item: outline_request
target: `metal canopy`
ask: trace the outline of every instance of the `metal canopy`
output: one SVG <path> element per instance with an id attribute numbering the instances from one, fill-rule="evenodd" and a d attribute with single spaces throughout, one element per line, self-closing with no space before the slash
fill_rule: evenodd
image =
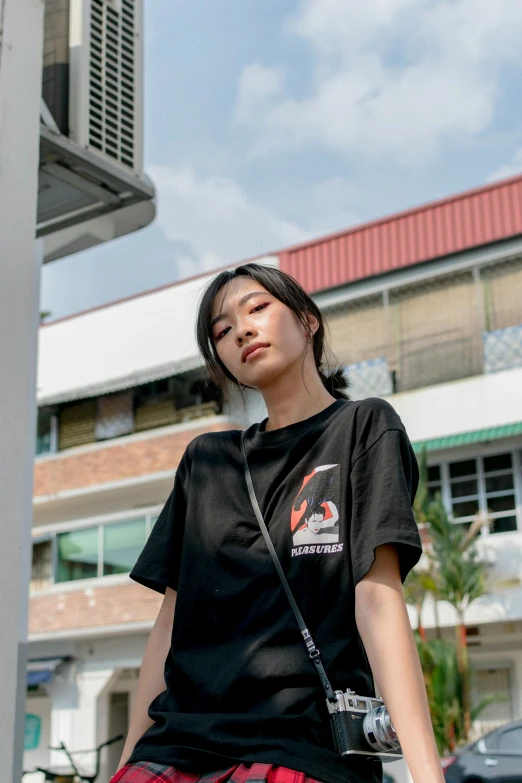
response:
<path id="1" fill-rule="evenodd" d="M 53 658 L 32 659 L 27 662 L 27 686 L 37 686 L 43 684 L 49 684 L 53 679 L 56 668 L 70 658 L 64 656 Z"/>
<path id="2" fill-rule="evenodd" d="M 153 185 L 149 180 L 139 178 L 119 165 L 82 147 L 59 132 L 42 112 L 40 140 L 39 186 L 36 237 L 43 237 L 61 230 L 140 202 L 151 201 L 155 194 Z"/>
<path id="3" fill-rule="evenodd" d="M 522 434 L 522 422 L 515 422 L 509 424 L 486 428 L 478 430 L 440 437 L 412 443 L 413 450 L 420 453 L 424 447 L 428 451 L 433 451 L 458 447 L 476 443 L 482 443 L 495 440 L 512 437 Z"/>

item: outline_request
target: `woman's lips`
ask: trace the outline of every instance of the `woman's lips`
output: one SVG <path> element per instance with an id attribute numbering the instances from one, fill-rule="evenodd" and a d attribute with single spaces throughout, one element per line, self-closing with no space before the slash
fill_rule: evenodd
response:
<path id="1" fill-rule="evenodd" d="M 260 353 L 261 351 L 265 350 L 268 346 L 263 345 L 258 347 L 253 351 L 249 352 L 245 360 L 245 362 L 247 362 L 253 357 Z"/>

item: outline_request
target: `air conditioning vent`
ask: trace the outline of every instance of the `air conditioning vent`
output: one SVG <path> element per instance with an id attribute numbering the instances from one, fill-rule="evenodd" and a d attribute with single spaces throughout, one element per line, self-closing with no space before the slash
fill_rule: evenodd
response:
<path id="1" fill-rule="evenodd" d="M 71 114 L 71 136 L 81 144 L 142 176 L 142 0 L 71 0 L 71 49 L 72 53 Z"/>
<path id="2" fill-rule="evenodd" d="M 135 51 L 136 33 L 134 25 L 135 15 L 135 0 L 122 0 L 118 7 L 103 0 L 91 0 L 90 93 L 89 144 L 130 168 L 135 169 L 135 132 L 134 122 L 136 114 L 135 89 Z"/>

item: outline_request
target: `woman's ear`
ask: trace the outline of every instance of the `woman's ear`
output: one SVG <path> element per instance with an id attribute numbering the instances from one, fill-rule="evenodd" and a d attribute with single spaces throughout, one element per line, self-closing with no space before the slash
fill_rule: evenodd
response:
<path id="1" fill-rule="evenodd" d="M 307 315 L 309 327 L 309 334 L 314 335 L 319 328 L 319 322 L 317 318 L 312 314 L 308 313 Z"/>

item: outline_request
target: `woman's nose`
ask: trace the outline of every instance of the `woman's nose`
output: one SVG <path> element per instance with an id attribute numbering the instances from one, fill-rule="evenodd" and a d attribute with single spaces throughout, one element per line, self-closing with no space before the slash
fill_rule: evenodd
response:
<path id="1" fill-rule="evenodd" d="M 240 345 L 244 342 L 247 337 L 251 337 L 252 336 L 252 332 L 249 328 L 249 330 L 242 329 L 244 330 L 239 330 L 237 336 L 237 341 Z"/>

